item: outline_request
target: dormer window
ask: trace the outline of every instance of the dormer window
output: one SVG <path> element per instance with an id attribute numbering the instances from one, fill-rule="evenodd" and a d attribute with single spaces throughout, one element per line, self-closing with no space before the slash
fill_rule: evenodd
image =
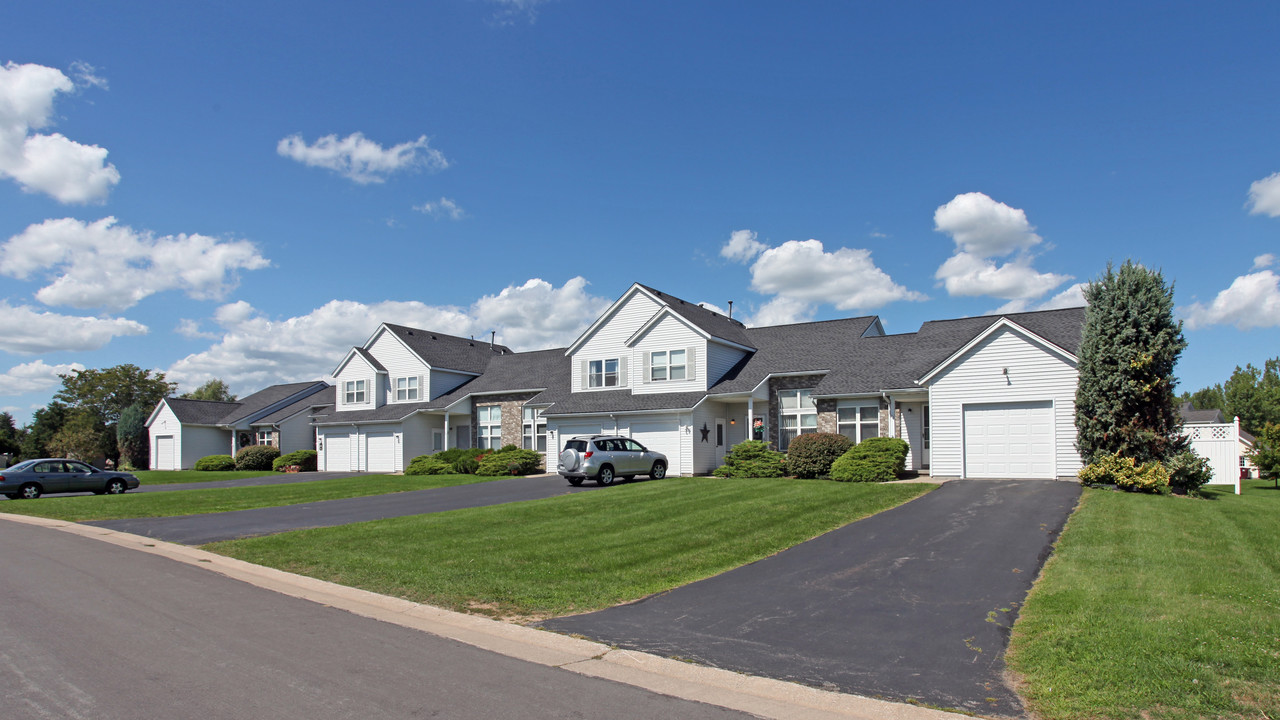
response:
<path id="1" fill-rule="evenodd" d="M 344 400 L 345 404 L 362 404 L 367 402 L 366 380 L 355 380 L 344 382 Z"/>
<path id="2" fill-rule="evenodd" d="M 619 359 L 606 359 L 590 361 L 588 369 L 588 387 L 592 388 L 615 387 L 619 385 Z"/>
<path id="3" fill-rule="evenodd" d="M 419 377 L 403 377 L 395 379 L 395 397 L 396 401 L 415 401 L 420 398 L 419 389 Z"/>
<path id="4" fill-rule="evenodd" d="M 650 382 L 677 381 L 685 380 L 687 375 L 686 350 L 672 350 L 670 351 L 655 351 L 650 354 Z"/>

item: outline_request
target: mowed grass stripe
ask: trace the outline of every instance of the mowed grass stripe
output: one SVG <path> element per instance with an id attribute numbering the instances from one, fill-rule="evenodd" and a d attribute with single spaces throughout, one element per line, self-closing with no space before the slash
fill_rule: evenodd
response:
<path id="1" fill-rule="evenodd" d="M 1126 718 L 1276 717 L 1280 704 L 1280 493 L 1267 483 L 1249 482 L 1244 496 L 1216 489 L 1205 492 L 1209 499 L 1172 498 L 1087 490 L 1016 624 L 1007 662 L 1026 681 L 1022 690 L 1032 709 L 1045 719 Z"/>
<path id="2" fill-rule="evenodd" d="M 870 485 L 782 479 L 671 478 L 661 481 L 630 483 L 599 491 L 536 501 L 385 520 L 212 544 L 207 549 L 253 562 L 419 602 L 498 616 L 531 619 L 598 609 L 645 597 L 752 562 L 871 514 L 893 507 L 934 488 L 923 484 Z"/>
<path id="3" fill-rule="evenodd" d="M 469 475 L 412 476 L 374 475 L 265 486 L 192 490 L 101 496 L 44 497 L 37 500 L 6 501 L 0 504 L 0 512 L 30 515 L 77 522 L 114 519 L 175 516 L 224 512 L 265 507 L 271 507 L 461 485 L 503 479 Z"/>

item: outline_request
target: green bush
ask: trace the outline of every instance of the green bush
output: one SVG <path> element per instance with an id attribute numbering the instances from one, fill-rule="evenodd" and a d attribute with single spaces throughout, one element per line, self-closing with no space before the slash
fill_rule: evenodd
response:
<path id="1" fill-rule="evenodd" d="M 1160 492 L 1169 487 L 1170 481 L 1170 472 L 1159 462 L 1149 462 L 1139 466 L 1132 457 L 1123 457 L 1117 454 L 1099 456 L 1094 462 L 1083 468 L 1078 475 L 1079 482 L 1085 485 L 1113 485 L 1120 489 L 1137 492 Z"/>
<path id="2" fill-rule="evenodd" d="M 453 467 L 453 472 L 460 474 L 474 474 L 478 466 L 478 458 L 489 451 L 476 448 L 463 449 L 459 448 L 452 448 L 433 454 L 436 458 L 448 463 Z"/>
<path id="3" fill-rule="evenodd" d="M 274 461 L 281 455 L 279 449 L 273 446 L 263 445 L 250 445 L 241 449 L 235 456 L 235 470 L 257 470 L 268 471 L 272 470 Z"/>
<path id="4" fill-rule="evenodd" d="M 452 474 L 455 472 L 452 464 L 439 458 L 438 455 L 423 455 L 414 458 L 404 472 L 405 475 L 437 475 Z"/>
<path id="5" fill-rule="evenodd" d="M 314 450 L 300 450 L 281 456 L 272 461 L 272 470 L 279 472 L 283 471 L 285 467 L 292 466 L 298 466 L 302 472 L 313 472 L 317 470 L 318 462 L 318 453 Z"/>
<path id="6" fill-rule="evenodd" d="M 494 477 L 503 476 L 521 476 L 538 472 L 541 468 L 543 458 L 542 454 L 532 450 L 525 450 L 511 446 L 511 449 L 503 449 L 480 456 L 475 475 Z"/>
<path id="7" fill-rule="evenodd" d="M 830 479 L 842 482 L 886 482 L 894 480 L 905 471 L 905 462 L 909 449 L 908 443 L 902 439 L 878 437 L 867 439 L 849 449 L 833 463 L 829 473 Z"/>
<path id="8" fill-rule="evenodd" d="M 770 450 L 766 442 L 753 440 L 743 442 L 731 448 L 725 459 L 725 464 L 716 469 L 713 474 L 720 477 L 741 478 L 776 478 L 785 476 L 785 457 L 782 453 Z"/>
<path id="9" fill-rule="evenodd" d="M 800 435 L 791 441 L 787 451 L 785 465 L 788 474 L 801 478 L 815 478 L 827 475 L 833 463 L 853 445 L 852 441 L 844 435 L 835 433 L 808 433 Z"/>
<path id="10" fill-rule="evenodd" d="M 1189 449 L 1175 455 L 1165 464 L 1169 474 L 1169 485 L 1173 488 L 1185 491 L 1196 491 L 1213 479 L 1212 469 L 1207 459 Z"/>
<path id="11" fill-rule="evenodd" d="M 229 455 L 212 455 L 203 457 L 196 461 L 194 468 L 199 471 L 230 471 L 236 469 L 236 459 Z"/>

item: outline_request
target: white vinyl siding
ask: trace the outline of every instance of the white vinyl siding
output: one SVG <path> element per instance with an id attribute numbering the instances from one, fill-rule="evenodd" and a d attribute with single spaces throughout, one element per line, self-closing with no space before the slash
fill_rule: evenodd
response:
<path id="1" fill-rule="evenodd" d="M 314 449 L 314 444 L 315 435 L 309 419 L 309 412 L 304 411 L 279 423 L 279 441 L 282 454 L 287 454 L 299 450 L 307 450 Z"/>
<path id="2" fill-rule="evenodd" d="M 384 327 L 367 347 L 368 352 L 386 369 L 386 388 L 378 388 L 377 405 L 381 406 L 391 402 L 396 402 L 396 378 L 418 378 L 418 401 L 426 400 L 427 377 L 431 369 L 424 362 L 408 349 L 400 339 Z M 401 402 L 411 402 L 414 400 L 401 400 Z"/>
<path id="3" fill-rule="evenodd" d="M 336 409 L 368 409 L 375 406 L 375 396 L 373 391 L 378 386 L 375 380 L 377 373 L 362 356 L 356 354 L 342 368 L 335 378 L 336 396 Z M 347 382 L 364 381 L 364 395 L 362 401 L 348 402 L 348 389 Z"/>
<path id="4" fill-rule="evenodd" d="M 931 473 L 936 476 L 960 476 L 965 472 L 964 455 L 964 405 L 1025 402 L 1052 402 L 1054 434 L 1052 441 L 1055 470 L 1058 477 L 1074 476 L 1082 466 L 1075 446 L 1074 401 L 1077 379 L 1075 362 L 1010 328 L 1002 328 L 985 339 L 932 378 L 930 384 Z"/>
<path id="5" fill-rule="evenodd" d="M 436 369 L 431 369 L 429 376 L 429 397 L 423 399 L 429 400 L 434 399 L 458 387 L 464 383 L 473 379 L 474 375 Z"/>
<path id="6" fill-rule="evenodd" d="M 637 367 L 636 380 L 633 384 L 633 393 L 638 394 L 682 392 L 705 390 L 707 386 L 705 367 L 707 342 L 675 316 L 667 315 L 637 339 L 632 349 L 632 356 Z M 684 351 L 684 379 L 668 379 L 655 381 L 652 366 L 653 352 L 668 353 L 668 360 L 670 351 Z"/>
<path id="7" fill-rule="evenodd" d="M 625 343 L 637 330 L 653 317 L 660 307 L 655 301 L 642 292 L 635 292 L 610 316 L 595 330 L 570 358 L 572 369 L 572 390 L 577 393 L 585 388 L 586 377 L 582 369 L 584 361 L 627 357 L 629 370 L 636 367 L 632 353 Z M 632 382 L 632 386 L 639 384 Z"/>
<path id="8" fill-rule="evenodd" d="M 706 344 L 705 362 L 706 370 L 705 376 L 708 388 L 717 382 L 747 354 L 745 351 L 712 341 Z"/>

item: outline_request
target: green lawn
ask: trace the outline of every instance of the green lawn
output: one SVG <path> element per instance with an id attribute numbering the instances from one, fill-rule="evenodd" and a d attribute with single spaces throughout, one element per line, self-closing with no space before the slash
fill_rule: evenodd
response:
<path id="1" fill-rule="evenodd" d="M 142 484 L 149 485 L 180 484 L 262 477 L 276 475 L 273 471 L 209 471 L 187 470 L 168 471 L 158 470 L 135 470 L 130 472 L 140 479 Z"/>
<path id="2" fill-rule="evenodd" d="M 298 483 L 238 488 L 204 489 L 102 496 L 43 497 L 36 500 L 3 501 L 0 505 L 0 512 L 30 515 L 78 522 L 94 520 L 170 516 L 221 512 L 399 492 L 467 484 L 502 479 L 469 475 L 407 476 L 373 475 Z"/>
<path id="3" fill-rule="evenodd" d="M 603 608 L 689 583 L 767 556 L 865 516 L 893 507 L 936 487 L 922 484 L 850 484 L 816 480 L 674 478 L 628 484 L 602 490 L 536 501 L 378 521 L 212 544 L 207 549 L 248 561 L 439 606 L 509 618 L 530 619 Z"/>
<path id="4" fill-rule="evenodd" d="M 1096 718 L 1280 718 L 1280 493 L 1266 481 L 1247 481 L 1242 497 L 1217 489 L 1206 491 L 1207 500 L 1086 490 L 1080 507 L 1070 520 L 1014 628 L 1007 664 L 1025 681 L 1020 689 L 1032 710 L 1046 720 Z"/>

